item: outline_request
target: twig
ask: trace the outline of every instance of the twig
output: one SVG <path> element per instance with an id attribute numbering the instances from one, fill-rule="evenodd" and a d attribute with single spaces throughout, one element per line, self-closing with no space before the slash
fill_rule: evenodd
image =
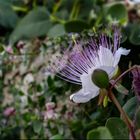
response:
<path id="1" fill-rule="evenodd" d="M 132 139 L 132 140 L 136 140 L 135 133 L 133 129 L 133 124 L 131 120 L 129 118 L 126 113 L 123 109 L 118 101 L 112 92 L 112 90 L 116 83 L 126 74 L 134 69 L 135 69 L 139 66 L 136 65 L 132 67 L 127 70 L 120 75 L 114 82 L 111 86 L 108 91 L 108 95 L 109 97 L 116 106 L 120 112 L 124 120 L 124 121 L 129 129 Z"/>
<path id="2" fill-rule="evenodd" d="M 120 112 L 124 120 L 124 121 L 129 129 L 132 139 L 132 140 L 136 140 L 135 134 L 133 128 L 133 124 L 130 119 L 129 119 L 127 115 L 123 109 L 114 95 L 111 90 L 110 88 L 108 94 L 109 97 L 113 102 L 116 106 Z"/>
<path id="3" fill-rule="evenodd" d="M 119 80 L 126 74 L 134 69 L 135 69 L 139 66 L 135 65 L 134 66 L 130 68 L 121 74 L 114 82 L 110 88 L 111 91 L 112 89 Z"/>

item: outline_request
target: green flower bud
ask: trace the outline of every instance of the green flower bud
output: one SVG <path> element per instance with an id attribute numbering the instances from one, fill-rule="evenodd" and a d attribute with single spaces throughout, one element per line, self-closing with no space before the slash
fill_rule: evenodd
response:
<path id="1" fill-rule="evenodd" d="M 108 75 L 104 70 L 100 69 L 95 69 L 92 74 L 92 80 L 95 85 L 102 89 L 105 88 L 105 89 L 109 87 L 109 79 Z"/>

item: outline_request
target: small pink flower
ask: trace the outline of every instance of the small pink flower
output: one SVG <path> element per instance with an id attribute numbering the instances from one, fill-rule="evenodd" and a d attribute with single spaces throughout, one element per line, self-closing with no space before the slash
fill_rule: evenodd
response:
<path id="1" fill-rule="evenodd" d="M 57 118 L 57 115 L 53 109 L 49 110 L 44 113 L 44 119 L 46 120 L 53 119 L 53 120 Z"/>
<path id="2" fill-rule="evenodd" d="M 22 49 L 24 47 L 25 43 L 23 41 L 19 41 L 17 44 L 17 46 L 16 46 L 18 49 Z"/>
<path id="3" fill-rule="evenodd" d="M 4 116 L 8 117 L 14 115 L 15 113 L 15 109 L 13 107 L 9 107 L 5 109 L 3 113 L 4 115 Z"/>
<path id="4" fill-rule="evenodd" d="M 53 102 L 47 102 L 49 103 L 45 103 L 47 104 L 45 105 L 47 110 L 51 110 L 55 108 L 55 103 Z"/>
<path id="5" fill-rule="evenodd" d="M 7 53 L 12 54 L 13 54 L 13 48 L 10 46 L 9 46 L 5 49 Z"/>
<path id="6" fill-rule="evenodd" d="M 52 119 L 53 119 L 53 120 L 57 118 L 57 115 L 55 111 L 55 103 L 53 102 L 50 102 L 46 103 L 45 107 L 46 105 L 46 110 L 48 110 L 44 112 L 44 118 L 45 120 Z"/>
<path id="7" fill-rule="evenodd" d="M 54 111 L 52 110 L 47 111 L 45 112 L 45 116 L 44 117 L 46 121 L 46 119 L 50 119 L 54 118 Z"/>

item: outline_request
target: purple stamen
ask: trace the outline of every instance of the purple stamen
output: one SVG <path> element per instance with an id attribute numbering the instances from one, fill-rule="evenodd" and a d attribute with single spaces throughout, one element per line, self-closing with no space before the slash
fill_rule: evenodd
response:
<path id="1" fill-rule="evenodd" d="M 100 47 L 108 48 L 113 54 L 116 52 L 119 46 L 120 41 L 119 41 L 120 39 L 119 34 L 120 36 L 119 29 L 118 31 L 115 27 L 114 32 L 114 39 L 112 44 L 111 41 L 112 43 L 111 39 L 108 39 L 107 35 L 104 34 L 100 35 L 99 40 L 92 39 L 88 42 L 86 46 L 80 44 L 83 44 L 79 42 L 75 44 L 75 45 L 72 49 L 71 45 L 66 52 L 65 50 L 63 57 L 56 57 L 56 61 L 55 61 L 49 66 L 48 71 L 49 71 L 56 74 L 57 76 L 62 78 L 63 79 L 72 83 L 79 84 L 81 84 L 81 75 L 85 73 L 88 74 L 88 70 L 96 66 L 97 64 L 97 62 L 96 62 L 99 58 L 98 53 Z M 103 54 L 103 55 L 107 55 L 104 51 Z M 96 61 L 95 60 L 96 58 Z"/>

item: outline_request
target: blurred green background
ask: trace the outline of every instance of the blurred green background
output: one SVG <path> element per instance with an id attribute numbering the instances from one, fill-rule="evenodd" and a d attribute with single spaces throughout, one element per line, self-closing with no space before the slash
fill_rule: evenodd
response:
<path id="1" fill-rule="evenodd" d="M 97 138 L 102 139 L 106 137 L 114 138 L 123 138 L 128 139 L 129 135 L 128 130 L 124 123 L 120 118 L 120 114 L 114 105 L 110 101 L 106 107 L 97 105 L 98 97 L 85 104 L 77 104 L 73 103 L 69 100 L 69 96 L 75 91 L 77 91 L 81 87 L 65 82 L 54 75 L 50 76 L 46 76 L 44 73 L 45 68 L 47 67 L 51 56 L 62 52 L 75 39 L 79 40 L 81 39 L 85 40 L 89 38 L 94 37 L 99 30 L 102 30 L 110 34 L 109 27 L 117 24 L 122 30 L 122 35 L 121 44 L 124 48 L 131 49 L 131 53 L 126 57 L 121 59 L 120 66 L 120 70 L 121 72 L 127 69 L 129 65 L 140 64 L 140 4 L 134 1 L 104 0 L 0 0 L 0 104 L 0 139 L 14 139 L 16 138 L 23 139 L 84 139 Z M 132 75 L 127 75 L 122 81 L 122 85 L 126 87 L 129 91 L 129 95 L 124 95 L 124 87 L 115 92 L 120 103 L 124 108 L 130 117 L 134 120 L 134 115 L 138 106 L 133 90 L 131 89 L 132 79 Z M 100 132 L 100 136 L 96 136 L 98 132 Z M 138 117 L 140 111 L 137 111 Z M 140 124 L 136 127 L 139 128 Z"/>

